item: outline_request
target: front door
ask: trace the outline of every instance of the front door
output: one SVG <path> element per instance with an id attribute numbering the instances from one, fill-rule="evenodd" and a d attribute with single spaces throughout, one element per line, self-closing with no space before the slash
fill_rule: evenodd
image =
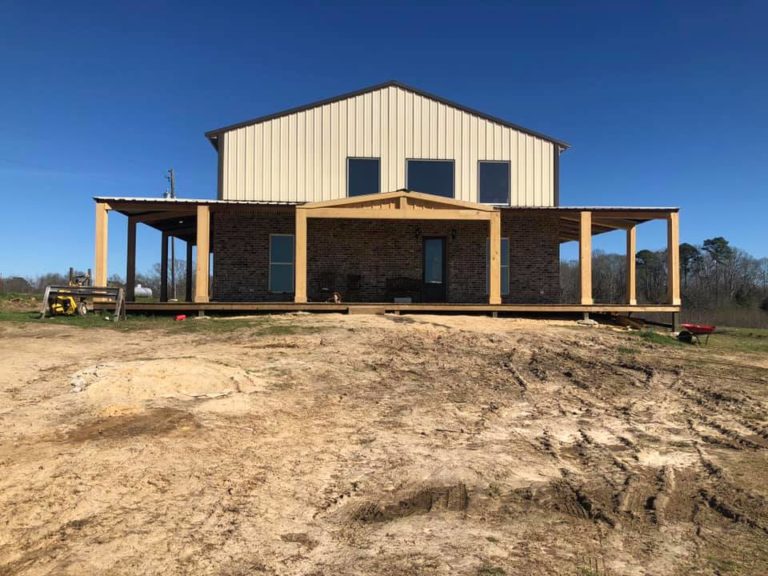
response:
<path id="1" fill-rule="evenodd" d="M 444 237 L 427 237 L 423 239 L 423 280 L 422 293 L 424 302 L 445 302 L 447 298 L 446 279 L 446 263 L 445 252 L 446 242 Z"/>

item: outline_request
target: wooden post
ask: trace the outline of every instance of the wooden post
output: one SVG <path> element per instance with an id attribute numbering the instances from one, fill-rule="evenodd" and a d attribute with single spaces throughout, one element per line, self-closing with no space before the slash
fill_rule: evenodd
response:
<path id="1" fill-rule="evenodd" d="M 160 302 L 168 302 L 168 232 L 162 232 L 161 248 L 160 293 Z"/>
<path id="2" fill-rule="evenodd" d="M 626 294 L 627 304 L 632 305 L 637 305 L 636 294 L 636 227 L 632 226 L 626 230 Z"/>
<path id="3" fill-rule="evenodd" d="M 93 286 L 105 287 L 107 284 L 107 261 L 108 239 L 108 215 L 109 205 L 104 202 L 96 202 L 95 215 L 95 256 Z"/>
<path id="4" fill-rule="evenodd" d="M 490 232 L 490 239 L 489 243 L 490 257 L 489 265 L 490 269 L 489 286 L 489 305 L 501 305 L 501 214 L 498 210 L 491 214 L 489 222 Z"/>
<path id="5" fill-rule="evenodd" d="M 296 207 L 295 214 L 295 259 L 294 263 L 295 273 L 294 303 L 307 303 L 307 219 L 306 210 L 300 207 Z"/>
<path id="6" fill-rule="evenodd" d="M 196 268 L 195 291 L 194 302 L 209 302 L 209 292 L 210 232 L 210 209 L 208 205 L 198 205 L 197 210 L 197 255 Z"/>
<path id="7" fill-rule="evenodd" d="M 127 242 L 126 277 L 126 300 L 131 302 L 135 300 L 136 268 L 136 243 L 137 221 L 135 216 L 128 217 Z"/>
<path id="8" fill-rule="evenodd" d="M 668 300 L 671 305 L 681 305 L 680 288 L 680 269 L 679 246 L 679 212 L 670 212 L 667 218 L 668 240 L 667 244 L 668 260 Z"/>
<path id="9" fill-rule="evenodd" d="M 186 240 L 186 265 L 185 288 L 185 302 L 192 302 L 193 268 L 192 264 L 193 252 L 193 244 L 190 240 Z"/>
<path id="10" fill-rule="evenodd" d="M 589 305 L 593 304 L 592 291 L 592 262 L 591 233 L 592 213 L 588 211 L 582 211 L 580 215 L 579 257 L 580 269 L 580 303 L 583 305 Z"/>

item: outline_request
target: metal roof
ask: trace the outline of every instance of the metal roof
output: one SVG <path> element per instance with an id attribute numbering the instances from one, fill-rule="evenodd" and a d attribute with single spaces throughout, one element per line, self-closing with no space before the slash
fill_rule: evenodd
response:
<path id="1" fill-rule="evenodd" d="M 272 205 L 291 206 L 304 204 L 304 202 L 288 201 L 261 201 L 239 200 L 198 199 L 178 198 L 173 199 L 144 197 L 117 197 L 97 196 L 92 198 L 98 202 L 121 202 L 166 204 L 170 205 L 177 204 L 248 205 Z M 606 212 L 615 211 L 631 211 L 635 212 L 646 211 L 660 211 L 675 212 L 679 211 L 679 207 L 636 206 L 502 206 L 496 205 L 499 209 L 530 210 L 552 210 Z M 438 199 L 443 197 L 437 196 Z"/>
<path id="2" fill-rule="evenodd" d="M 360 95 L 390 87 L 395 87 L 424 97 L 484 119 L 542 139 L 556 144 L 564 151 L 571 146 L 566 142 L 508 121 L 460 104 L 437 95 L 414 88 L 396 80 L 382 83 L 296 107 L 229 125 L 206 132 L 205 135 L 214 147 L 218 149 L 217 139 L 220 134 L 243 127 L 253 125 L 335 102 L 355 97 Z"/>
<path id="3" fill-rule="evenodd" d="M 205 204 L 234 205 L 238 204 L 247 205 L 281 205 L 290 206 L 302 203 L 301 202 L 281 201 L 259 201 L 237 200 L 199 199 L 177 198 L 172 199 L 168 198 L 136 197 L 118 197 L 96 196 L 92 198 L 98 202 L 125 202 L 146 203 L 161 204 L 163 203 L 171 205 L 176 204 Z"/>

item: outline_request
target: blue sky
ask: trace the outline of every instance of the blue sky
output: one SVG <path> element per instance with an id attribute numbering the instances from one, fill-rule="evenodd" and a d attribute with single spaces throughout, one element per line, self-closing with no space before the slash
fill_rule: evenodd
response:
<path id="1" fill-rule="evenodd" d="M 697 243 L 719 234 L 758 257 L 768 256 L 768 146 L 763 142 L 768 131 L 768 4 L 764 2 L 525 2 L 511 3 L 163 2 L 12 2 L 0 0 L 0 273 L 27 275 L 92 266 L 93 195 L 161 196 L 166 168 L 176 168 L 178 195 L 189 198 L 215 196 L 216 155 L 202 135 L 206 130 L 394 78 L 572 143 L 561 162 L 561 202 L 567 205 L 680 205 L 682 241 Z M 124 274 L 125 218 L 114 214 L 110 219 L 109 272 Z M 159 237 L 144 226 L 139 233 L 138 269 L 147 271 L 159 258 Z M 638 246 L 658 249 L 665 245 L 664 225 L 651 223 L 638 229 Z M 615 233 L 595 240 L 596 248 L 623 251 L 623 237 Z"/>

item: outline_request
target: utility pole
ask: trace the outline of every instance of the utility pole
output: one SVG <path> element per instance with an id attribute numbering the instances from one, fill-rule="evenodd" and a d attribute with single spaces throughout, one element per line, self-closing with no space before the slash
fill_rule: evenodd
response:
<path id="1" fill-rule="evenodd" d="M 172 289 L 172 293 L 171 297 L 173 300 L 177 300 L 175 269 L 175 237 L 171 234 L 171 264 L 170 277 Z M 165 197 L 167 199 L 176 199 L 175 184 L 175 176 L 174 169 L 172 168 L 168 170 L 166 178 L 170 184 L 170 190 L 166 190 Z"/>

